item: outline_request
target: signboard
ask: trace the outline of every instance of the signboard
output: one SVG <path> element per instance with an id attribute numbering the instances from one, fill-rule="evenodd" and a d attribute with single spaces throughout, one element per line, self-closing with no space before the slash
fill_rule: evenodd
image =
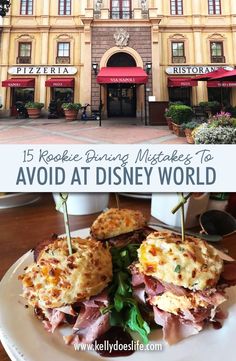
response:
<path id="1" fill-rule="evenodd" d="M 236 81 L 208 81 L 207 83 L 207 87 L 224 87 L 228 88 L 232 87 L 236 87 Z"/>
<path id="2" fill-rule="evenodd" d="M 73 67 L 61 66 L 19 66 L 15 67 L 12 67 L 8 69 L 8 73 L 12 75 L 73 75 L 77 73 L 77 68 Z"/>
<path id="3" fill-rule="evenodd" d="M 199 75 L 214 71 L 220 68 L 223 68 L 227 70 L 232 70 L 235 68 L 228 66 L 214 66 L 210 65 L 206 66 L 195 66 L 191 65 L 189 66 L 173 66 L 166 68 L 166 73 L 170 75 Z"/>
<path id="4" fill-rule="evenodd" d="M 128 78 L 130 77 L 111 77 L 109 83 L 135 83 L 136 81 L 136 79 L 132 77 Z"/>

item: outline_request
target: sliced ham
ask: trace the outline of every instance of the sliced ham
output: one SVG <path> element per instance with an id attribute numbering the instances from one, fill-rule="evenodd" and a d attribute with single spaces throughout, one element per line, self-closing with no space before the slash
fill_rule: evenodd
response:
<path id="1" fill-rule="evenodd" d="M 167 291 L 171 292 L 177 296 L 183 296 L 188 295 L 189 291 L 189 290 L 183 287 L 174 285 L 174 284 L 169 283 L 162 281 L 160 281 L 165 291 Z"/>
<path id="2" fill-rule="evenodd" d="M 51 325 L 52 328 L 51 329 L 52 334 L 58 326 L 63 322 L 65 318 L 65 314 L 62 312 L 55 309 L 52 311 L 52 315 L 49 321 L 50 321 Z"/>
<path id="3" fill-rule="evenodd" d="M 71 315 L 72 316 L 76 316 L 76 312 L 73 310 L 72 306 L 65 306 L 63 307 L 58 308 L 54 309 L 57 310 L 65 314 Z"/>
<path id="4" fill-rule="evenodd" d="M 87 306 L 83 306 L 77 318 L 76 322 L 72 328 L 76 330 L 86 328 L 92 325 L 94 321 L 98 319 L 101 314 L 98 306 L 96 307 L 92 306 L 92 307 Z"/>
<path id="5" fill-rule="evenodd" d="M 49 317 L 49 320 L 45 320 L 44 319 L 43 324 L 45 328 L 48 332 L 53 333 L 59 325 L 63 322 L 65 318 L 65 314 L 55 309 L 53 309 Z"/>
<path id="6" fill-rule="evenodd" d="M 107 331 L 109 330 L 110 326 L 109 317 L 109 313 L 107 313 L 103 315 L 99 314 L 101 315 L 93 322 L 91 322 L 89 326 L 80 330 L 76 331 L 76 335 L 80 336 L 79 337 L 79 342 L 77 343 L 91 343 L 96 339 Z"/>
<path id="7" fill-rule="evenodd" d="M 227 297 L 221 292 L 219 292 L 215 290 L 208 290 L 210 291 L 206 291 L 198 292 L 198 295 L 205 301 L 211 305 L 215 307 L 219 306 L 221 304 L 227 300 Z"/>
<path id="8" fill-rule="evenodd" d="M 159 325 L 163 327 L 163 337 L 166 342 L 171 345 L 176 343 L 182 340 L 183 339 L 196 334 L 203 329 L 203 324 L 201 323 L 181 322 L 181 318 L 167 312 L 161 310 L 154 306 L 153 308 L 154 310 L 154 316 L 155 322 Z"/>
<path id="9" fill-rule="evenodd" d="M 144 286 L 141 286 L 137 287 L 133 287 L 133 291 L 132 294 L 135 299 L 140 303 L 146 303 L 145 291 L 145 287 Z"/>
<path id="10" fill-rule="evenodd" d="M 164 292 L 165 290 L 165 288 L 162 283 L 152 277 L 148 276 L 144 276 L 144 279 L 146 292 L 148 295 L 149 296 L 153 296 L 158 295 Z"/>

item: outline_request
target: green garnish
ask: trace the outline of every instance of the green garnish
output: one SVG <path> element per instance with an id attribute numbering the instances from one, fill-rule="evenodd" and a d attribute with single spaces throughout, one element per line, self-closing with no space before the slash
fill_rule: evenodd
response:
<path id="1" fill-rule="evenodd" d="M 180 273 L 181 269 L 181 266 L 179 265 L 178 264 L 175 268 L 174 272 Z"/>
<path id="2" fill-rule="evenodd" d="M 110 303 L 109 307 L 101 309 L 102 314 L 110 312 L 110 324 L 113 326 L 122 326 L 123 328 L 138 332 L 145 344 L 149 343 L 148 336 L 150 332 L 150 328 L 147 322 L 143 318 L 139 309 L 138 302 L 132 297 L 131 275 L 128 269 L 132 262 L 137 261 L 137 250 L 140 245 L 136 244 L 131 244 L 119 249 L 114 247 L 111 250 L 113 266 L 113 279 L 108 291 L 110 299 Z"/>

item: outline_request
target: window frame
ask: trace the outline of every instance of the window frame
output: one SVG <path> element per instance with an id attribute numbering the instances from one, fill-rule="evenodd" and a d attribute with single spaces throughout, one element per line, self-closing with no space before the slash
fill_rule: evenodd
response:
<path id="1" fill-rule="evenodd" d="M 173 15 L 183 15 L 183 0 L 170 0 L 170 14 Z M 182 3 L 181 4 L 181 11 L 179 14 L 178 4 L 179 6 L 178 2 Z M 175 14 L 173 11 L 172 13 L 172 6 L 173 4 L 175 8 L 174 12 L 175 10 Z"/>
<path id="2" fill-rule="evenodd" d="M 212 0 L 208 0 L 208 15 L 221 15 L 222 13 L 222 11 L 221 0 Z M 219 13 L 216 12 L 216 1 L 219 1 Z M 213 8 L 213 12 L 211 14 L 210 10 L 210 6 L 214 7 Z M 212 1 L 212 5 L 209 3 Z"/>
<path id="3" fill-rule="evenodd" d="M 58 0 L 58 15 L 61 16 L 71 16 L 72 10 L 72 0 Z M 68 14 L 66 14 L 66 9 L 67 1 L 69 1 L 70 7 L 70 13 Z M 61 3 L 61 2 L 65 3 L 63 5 L 63 13 L 60 13 Z"/>
<path id="4" fill-rule="evenodd" d="M 20 57 L 24 58 L 22 57 L 28 57 L 26 58 L 30 57 L 31 59 L 32 53 L 32 42 L 26 41 L 20 41 L 18 44 L 18 55 L 19 59 Z M 25 44 L 30 45 L 30 55 L 28 56 L 22 56 L 20 53 L 22 44 L 23 45 L 27 45 Z"/>
<path id="5" fill-rule="evenodd" d="M 34 12 L 34 0 L 26 0 L 24 1 L 26 1 L 26 12 L 24 15 L 22 12 L 22 8 L 23 2 L 24 0 L 23 0 L 21 0 L 20 5 L 20 15 L 25 16 L 32 16 Z M 32 1 L 32 13 L 29 14 L 28 12 L 29 10 L 29 1 Z"/>
<path id="6" fill-rule="evenodd" d="M 71 45 L 69 41 L 58 41 L 57 44 L 57 56 L 56 54 L 57 58 L 59 58 L 68 57 L 70 60 L 71 52 Z M 61 44 L 68 44 L 69 46 L 69 55 L 65 55 L 61 56 L 59 54 L 59 45 Z"/>
<path id="7" fill-rule="evenodd" d="M 186 57 L 185 46 L 185 42 L 181 40 L 172 40 L 171 43 L 171 63 L 174 64 L 182 63 L 186 63 Z M 178 54 L 177 56 L 173 54 L 173 44 L 183 44 L 183 55 L 179 56 Z M 176 58 L 182 58 L 185 60 L 181 62 L 174 62 L 173 59 Z"/>
<path id="8" fill-rule="evenodd" d="M 111 17 L 113 20 L 122 19 L 120 20 L 131 19 L 132 17 L 132 0 L 126 0 L 129 1 L 129 17 L 123 17 L 123 14 L 125 14 L 123 10 L 123 1 L 125 0 L 117 0 L 119 3 L 118 17 L 113 17 L 113 0 L 110 0 L 110 11 Z"/>
<path id="9" fill-rule="evenodd" d="M 211 40 L 210 43 L 210 57 L 211 63 L 219 63 L 217 62 L 212 62 L 213 58 L 223 58 L 224 61 L 218 62 L 221 63 L 225 63 L 224 46 L 224 42 L 220 40 L 219 41 L 217 40 Z M 221 55 L 217 56 L 219 55 L 213 55 L 212 50 L 212 44 L 215 43 L 220 44 L 221 51 Z"/>

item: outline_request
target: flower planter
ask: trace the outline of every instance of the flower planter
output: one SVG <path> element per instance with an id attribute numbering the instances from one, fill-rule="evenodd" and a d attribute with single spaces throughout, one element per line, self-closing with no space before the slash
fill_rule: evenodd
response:
<path id="1" fill-rule="evenodd" d="M 192 135 L 192 130 L 190 129 L 185 128 L 187 129 L 184 130 L 187 141 L 189 144 L 193 144 L 195 143 L 194 139 Z"/>
<path id="2" fill-rule="evenodd" d="M 35 119 L 39 118 L 41 113 L 41 109 L 35 108 L 27 108 L 27 113 L 28 111 L 29 118 L 34 119 Z"/>
<path id="3" fill-rule="evenodd" d="M 167 125 L 168 123 L 169 130 L 173 131 L 172 118 L 170 117 L 166 117 Z"/>
<path id="4" fill-rule="evenodd" d="M 68 121 L 72 121 L 77 119 L 78 111 L 79 110 L 71 110 L 73 109 L 69 110 L 65 109 L 64 108 L 65 118 Z"/>
<path id="5" fill-rule="evenodd" d="M 173 129 L 173 133 L 179 137 L 184 137 L 185 135 L 184 131 L 181 126 L 182 125 L 179 125 L 175 123 L 172 122 Z"/>

